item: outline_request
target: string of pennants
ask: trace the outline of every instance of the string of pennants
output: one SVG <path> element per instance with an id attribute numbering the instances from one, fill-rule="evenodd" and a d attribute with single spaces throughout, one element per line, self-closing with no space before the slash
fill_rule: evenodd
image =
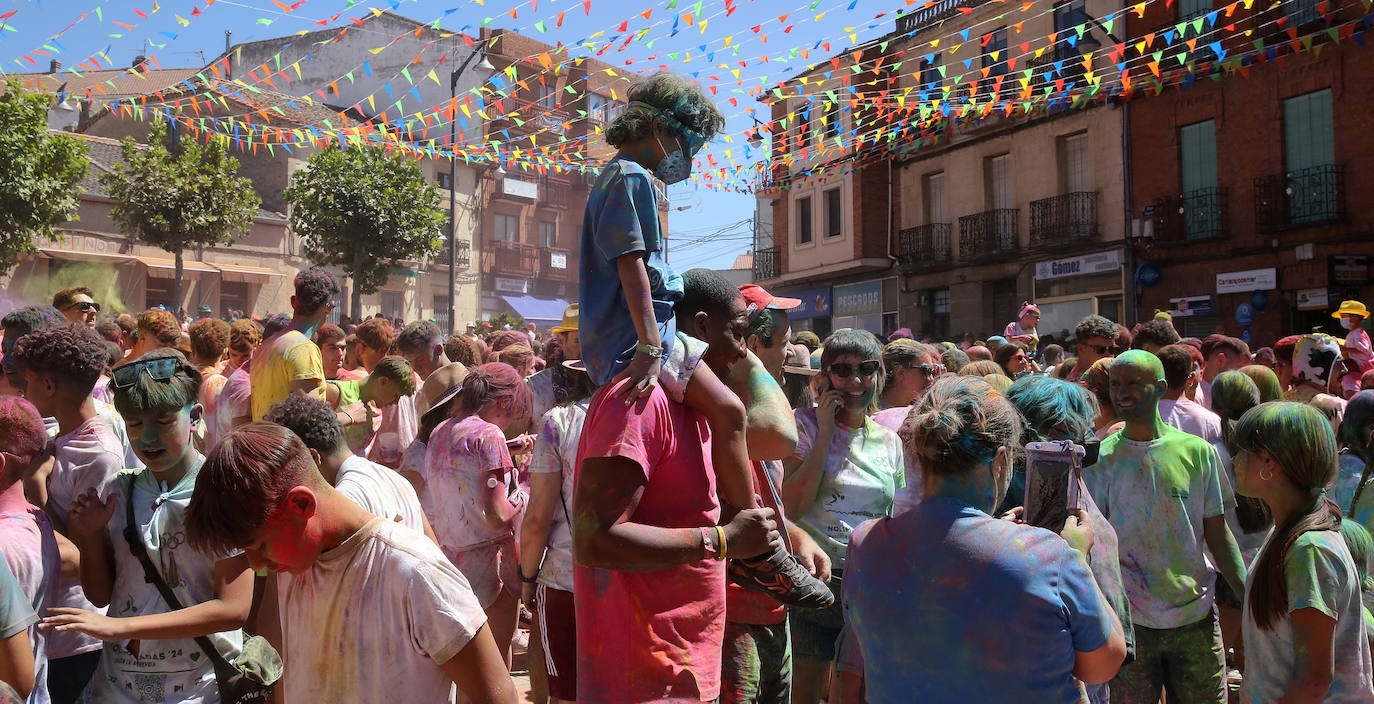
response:
<path id="1" fill-rule="evenodd" d="M 861 46 L 847 55 L 831 56 L 828 71 L 824 63 L 808 66 L 809 73 L 765 88 L 767 76 L 758 77 L 759 86 L 745 90 L 740 69 L 750 64 L 745 61 L 711 67 L 708 86 L 714 94 L 720 86 L 771 105 L 782 100 L 790 109 L 743 131 L 742 136 L 753 139 L 763 132 L 784 136 L 800 125 L 811 125 L 815 144 L 793 150 L 775 148 L 774 154 L 744 144 L 740 160 L 729 147 L 718 164 L 714 150 L 705 152 L 693 174 L 702 187 L 744 191 L 757 186 L 776 165 L 807 167 L 794 178 L 804 178 L 858 168 L 872 160 L 918 149 L 937 138 L 948 124 L 1038 111 L 1081 108 L 1112 99 L 1128 99 L 1138 94 L 1157 94 L 1167 86 L 1186 88 L 1201 78 L 1219 79 L 1239 73 L 1246 77 L 1251 66 L 1297 53 L 1322 51 L 1325 39 L 1335 42 L 1354 40 L 1361 44 L 1374 16 L 1370 14 L 1335 24 L 1335 8 L 1324 1 L 1314 4 L 1327 26 L 1302 36 L 1282 15 L 1267 24 L 1287 41 L 1266 43 L 1262 37 L 1237 46 L 1241 33 L 1251 37 L 1258 29 L 1239 30 L 1232 16 L 1239 8 L 1251 9 L 1256 0 L 1238 0 L 1203 16 L 1180 22 L 1170 29 L 1084 53 L 1081 58 L 1041 61 L 1046 52 L 1053 58 L 1061 45 L 1072 50 L 1091 28 L 1085 24 L 1019 44 L 1020 54 L 1005 50 L 1005 59 L 993 52 L 993 64 L 975 69 L 971 59 L 937 67 L 939 79 L 901 68 L 931 57 L 941 45 L 951 54 L 966 42 L 979 41 L 984 48 L 988 40 L 972 27 L 916 43 L 903 36 L 859 43 L 855 28 L 844 28 L 844 34 Z M 272 124 L 273 116 L 286 117 L 285 107 L 315 106 L 329 99 L 321 90 L 318 103 L 312 96 L 281 96 L 284 102 L 264 106 L 244 94 L 274 95 L 279 81 L 290 85 L 290 69 L 300 78 L 299 64 L 352 31 L 366 30 L 366 22 L 384 14 L 376 9 L 344 26 L 334 39 L 313 43 L 308 54 L 284 64 L 279 52 L 272 62 L 248 69 L 252 84 L 240 78 L 219 82 L 214 91 L 199 92 L 210 85 L 208 73 L 218 78 L 218 63 L 230 61 L 224 56 L 198 75 L 201 88 L 186 80 L 187 95 L 157 93 L 115 102 L 110 108 L 126 119 L 173 119 L 201 137 L 222 133 L 240 150 L 322 146 L 370 142 L 419 157 L 462 159 L 467 162 L 498 162 L 542 172 L 584 171 L 598 167 L 583 152 L 587 141 L 600 131 L 599 125 L 586 136 L 564 136 L 572 123 L 595 118 L 585 110 L 561 118 L 558 124 L 512 138 L 509 131 L 478 135 L 482 143 L 466 144 L 469 117 L 510 119 L 520 127 L 535 116 L 512 109 L 521 104 L 538 110 L 538 99 L 549 93 L 548 76 L 555 78 L 618 45 L 622 51 L 635 40 L 650 47 L 660 35 L 648 38 L 655 27 L 676 34 L 684 26 L 698 26 L 704 35 L 709 20 L 734 13 L 733 1 L 713 15 L 702 14 L 702 3 L 631 32 L 628 19 L 621 22 L 612 34 L 600 32 L 574 46 L 586 55 L 573 56 L 573 47 L 560 44 L 552 51 L 517 59 L 486 83 L 445 104 L 407 113 L 390 85 L 403 77 L 417 100 L 416 79 L 439 81 L 434 71 L 455 52 L 443 52 L 434 65 L 422 64 L 424 49 L 383 86 L 400 117 L 391 120 L 385 110 L 380 118 L 349 127 L 341 114 L 339 128 L 331 124 L 292 127 Z M 741 45 L 731 34 L 699 46 L 698 59 L 715 62 L 715 53 L 732 48 L 736 56 Z M 819 42 L 810 49 L 789 48 L 784 54 L 758 56 L 755 63 L 783 63 L 821 49 L 830 52 L 829 42 Z M 456 118 L 463 126 L 464 139 L 455 145 L 425 137 L 431 129 L 445 128 Z M 1146 6 L 1159 0 L 1149 0 L 1114 12 L 1099 21 L 1099 28 L 1110 35 L 1113 23 L 1130 11 L 1143 18 Z M 585 96 L 590 75 L 558 88 L 560 101 L 571 103 Z M 456 35 L 471 49 L 482 42 L 461 30 L 444 34 L 437 18 L 430 27 L 439 32 L 424 48 Z M 237 115 L 201 115 L 202 106 L 213 112 L 215 102 L 232 113 L 226 94 L 247 106 Z M 369 60 L 338 77 L 352 82 L 355 71 L 371 76 Z M 667 60 L 691 63 L 690 51 L 666 53 Z M 515 68 L 523 61 L 538 72 L 532 77 L 520 77 Z M 744 29 L 762 44 L 767 41 L 762 25 Z M 849 129 L 830 127 L 829 120 L 851 115 Z M 918 81 L 898 89 L 897 76 L 909 74 Z M 397 44 L 408 32 L 371 51 L 375 55 Z M 981 23 L 1001 26 L 1011 10 Z M 0 35 L 6 30 L 14 10 L 0 17 Z M 627 78 L 610 66 L 591 72 Z M 733 89 L 717 75 L 728 71 L 735 79 Z M 785 14 L 777 19 L 784 33 L 792 29 Z M 1025 16 L 1037 3 L 1024 1 L 1018 11 Z M 306 2 L 300 0 L 293 6 L 276 3 L 288 14 Z M 532 23 L 537 31 L 547 31 L 548 18 Z M 43 50 L 62 47 L 55 37 L 44 43 Z M 909 48 L 889 53 L 888 43 L 902 43 Z M 656 7 L 635 15 L 649 22 Z M 734 115 L 754 115 L 755 109 L 747 106 Z M 559 27 L 566 10 L 550 18 Z M 90 16 L 84 12 L 64 32 Z M 591 0 L 583 0 L 581 9 L 589 14 Z M 880 21 L 869 26 L 870 30 L 891 25 Z M 822 113 L 817 121 L 809 119 L 814 108 Z M 964 69 L 951 78 L 948 74 L 962 63 Z M 506 11 L 514 20 L 522 6 Z M 1009 25 L 1020 33 L 1025 20 Z M 193 4 L 192 17 L 206 14 Z M 374 95 L 365 98 L 375 113 Z M 738 99 L 730 96 L 727 102 L 738 108 Z M 270 94 L 258 86 L 265 84 L 274 90 Z M 528 0 L 533 12 L 539 0 Z M 676 7 L 678 0 L 670 0 L 667 9 Z M 318 24 L 338 19 L 340 12 Z M 1362 0 L 1367 14 L 1371 0 Z M 813 11 L 821 0 L 808 4 Z M 1105 71 L 1098 62 L 1106 57 Z M 108 61 L 106 50 L 97 53 Z M 972 8 L 958 7 L 966 15 Z M 846 5 L 852 11 L 858 0 Z M 657 59 L 657 53 L 640 63 Z M 88 59 L 87 66 L 101 66 Z M 126 73 L 139 76 L 137 68 Z M 921 9 L 936 5 L 927 1 Z"/>

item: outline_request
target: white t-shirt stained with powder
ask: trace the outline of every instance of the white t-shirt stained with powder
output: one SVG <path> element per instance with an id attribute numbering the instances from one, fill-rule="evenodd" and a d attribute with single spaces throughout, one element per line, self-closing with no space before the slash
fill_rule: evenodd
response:
<path id="1" fill-rule="evenodd" d="M 379 702 L 450 703 L 451 681 L 440 667 L 465 647 L 487 620 L 466 579 L 425 536 L 383 518 L 376 518 L 337 547 L 322 554 L 307 572 L 277 575 L 285 670 L 281 685 L 286 701 L 338 704 L 375 704 Z"/>

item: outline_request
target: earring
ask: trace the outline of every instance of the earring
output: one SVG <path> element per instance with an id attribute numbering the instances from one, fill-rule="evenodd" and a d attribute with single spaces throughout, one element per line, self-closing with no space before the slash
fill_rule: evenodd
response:
<path id="1" fill-rule="evenodd" d="M 1264 481 L 1268 482 L 1273 480 L 1274 476 L 1272 472 L 1267 474 L 1262 471 L 1259 474 L 1259 478 Z"/>

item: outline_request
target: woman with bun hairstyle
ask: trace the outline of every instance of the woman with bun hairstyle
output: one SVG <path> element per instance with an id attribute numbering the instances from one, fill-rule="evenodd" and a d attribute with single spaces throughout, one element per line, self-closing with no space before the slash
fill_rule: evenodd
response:
<path id="1" fill-rule="evenodd" d="M 442 551 L 466 577 L 488 617 L 497 645 L 510 665 L 510 646 L 515 630 L 521 590 L 519 581 L 515 529 L 526 498 L 522 492 L 507 493 L 514 482 L 514 465 L 505 432 L 528 422 L 531 400 L 530 388 L 515 369 L 503 363 L 489 363 L 468 370 L 452 417 L 436 427 L 430 436 L 425 459 L 421 502 L 439 540 Z"/>
<path id="2" fill-rule="evenodd" d="M 1061 534 L 989 515 L 1006 495 L 1021 439 L 1021 418 L 1010 402 L 983 379 L 949 375 L 939 378 L 913 408 L 908 425 L 916 429 L 905 444 L 922 465 L 925 500 L 905 513 L 860 524 L 850 538 L 844 609 L 864 653 L 867 700 L 875 704 L 918 701 L 1020 701 L 1077 703 L 1084 697 L 1082 683 L 1105 683 L 1115 675 L 1127 653 L 1122 627 L 1085 561 L 1095 539 L 1091 526 L 1070 515 Z"/>

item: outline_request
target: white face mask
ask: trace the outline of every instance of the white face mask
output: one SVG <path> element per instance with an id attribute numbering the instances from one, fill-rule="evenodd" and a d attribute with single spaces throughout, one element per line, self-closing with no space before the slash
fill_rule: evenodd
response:
<path id="1" fill-rule="evenodd" d="M 1348 330 L 1352 330 L 1357 327 L 1357 323 L 1350 317 L 1342 317 L 1340 321 L 1341 328 Z"/>

